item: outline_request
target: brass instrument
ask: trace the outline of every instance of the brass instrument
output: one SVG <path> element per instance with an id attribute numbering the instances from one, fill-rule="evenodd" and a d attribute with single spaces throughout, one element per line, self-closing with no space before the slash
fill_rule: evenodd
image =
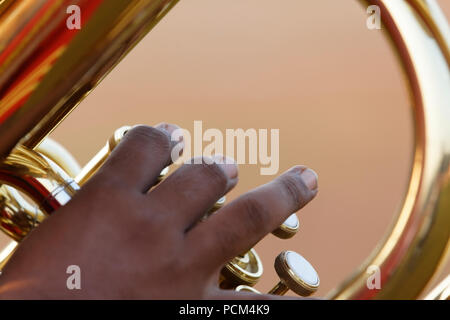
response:
<path id="1" fill-rule="evenodd" d="M 65 149 L 46 138 L 52 131 L 108 73 L 166 14 L 179 0 L 0 0 L 0 156 L 2 160 L 0 164 L 0 228 L 15 241 L 19 242 L 47 216 L 68 202 L 81 186 L 102 164 L 126 130 L 119 129 L 94 159 L 84 168 L 79 168 L 76 162 Z M 377 248 L 355 273 L 330 293 L 327 298 L 340 299 L 413 299 L 419 297 L 443 262 L 449 250 L 450 208 L 450 28 L 435 0 L 369 0 L 360 2 L 366 5 L 379 5 L 384 25 L 400 58 L 411 89 L 415 127 L 415 152 L 408 190 L 395 222 Z M 305 295 L 313 293 L 319 284 L 307 261 L 293 253 L 285 252 L 277 258 L 275 267 L 282 280 L 271 292 L 283 293 L 289 288 L 298 293 Z M 258 292 L 252 288 L 262 274 L 262 265 L 256 252 L 252 250 L 234 259 L 223 269 L 221 283 L 225 286 L 239 290 Z M 76 4 L 83 13 L 82 29 L 69 29 L 66 25 L 67 7 Z M 378 290 L 370 290 L 366 284 L 368 267 L 375 265 L 381 270 L 383 286 Z M 299 225 L 291 220 L 273 233 L 287 239 L 296 233 Z M 17 242 L 11 242 L 0 255 L 0 268 L 13 253 Z M 448 280 L 443 292 L 432 297 L 448 297 Z M 298 271 L 289 259 L 296 259 L 301 267 Z M 224 203 L 222 198 L 215 209 Z"/>

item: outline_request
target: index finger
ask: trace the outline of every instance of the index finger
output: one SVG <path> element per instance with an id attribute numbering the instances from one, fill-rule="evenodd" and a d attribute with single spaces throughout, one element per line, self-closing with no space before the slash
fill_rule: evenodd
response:
<path id="1" fill-rule="evenodd" d="M 192 247 L 197 259 L 206 260 L 211 263 L 212 268 L 216 268 L 238 255 L 248 250 L 269 233 L 276 229 L 288 216 L 302 208 L 314 198 L 318 191 L 317 175 L 314 171 L 303 166 L 296 166 L 274 180 L 245 194 L 224 207 L 204 222 L 197 225 L 186 236 L 187 245 Z"/>

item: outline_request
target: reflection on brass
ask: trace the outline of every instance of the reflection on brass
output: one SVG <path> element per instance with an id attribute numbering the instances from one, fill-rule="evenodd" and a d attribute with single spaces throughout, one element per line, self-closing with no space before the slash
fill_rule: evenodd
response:
<path id="1" fill-rule="evenodd" d="M 214 214 L 222 207 L 223 207 L 226 201 L 226 196 L 224 196 L 217 200 L 216 202 L 206 213 L 203 217 L 202 220 L 203 221 L 207 219 L 209 217 Z"/>
<path id="2" fill-rule="evenodd" d="M 450 56 L 449 52 L 450 28 L 436 1 L 412 0 L 393 1 L 387 0 L 363 2 L 380 6 L 384 25 L 401 60 L 411 91 L 415 129 L 415 148 L 409 184 L 402 206 L 386 235 L 369 257 L 352 276 L 347 279 L 329 294 L 327 298 L 342 299 L 413 299 L 418 297 L 445 260 L 450 237 L 450 161 L 450 127 L 447 122 L 450 117 Z M 381 290 L 370 290 L 366 285 L 368 276 L 365 272 L 370 265 L 380 266 L 381 280 Z"/>
<path id="3" fill-rule="evenodd" d="M 301 296 L 309 296 L 317 290 L 320 284 L 319 276 L 310 263 L 297 253 L 290 251 L 284 251 L 278 255 L 275 261 L 275 269 L 281 280 L 268 292 L 271 294 L 280 295 L 284 295 L 289 289 Z"/>
<path id="4" fill-rule="evenodd" d="M 271 233 L 281 239 L 289 239 L 296 235 L 299 229 L 300 225 L 297 215 L 294 213 L 279 227 Z"/>
<path id="5" fill-rule="evenodd" d="M 14 253 L 17 248 L 17 242 L 12 240 L 0 251 L 0 270 L 4 270 L 3 269 L 3 268 L 8 261 L 9 259 Z M 0 272 L 1 275 L 1 271 Z"/>
<path id="6" fill-rule="evenodd" d="M 97 171 L 104 163 L 108 157 L 123 137 L 126 133 L 131 127 L 129 126 L 123 126 L 115 131 L 113 135 L 109 139 L 104 147 L 83 167 L 81 171 L 76 177 L 75 179 L 80 186 L 84 185 Z"/>
<path id="7" fill-rule="evenodd" d="M 248 292 L 260 294 L 262 292 L 260 292 L 254 288 L 249 286 L 244 285 L 240 285 L 236 287 L 235 291 L 240 292 Z"/>
<path id="8" fill-rule="evenodd" d="M 105 148 L 79 173 L 78 168 L 58 151 L 49 150 L 45 144 L 39 149 L 44 139 L 152 28 L 176 4 L 178 0 L 74 0 L 69 4 L 78 5 L 85 14 L 81 30 L 68 30 L 65 26 L 67 1 L 18 1 L 2 0 L 0 4 L 0 154 L 2 160 L 0 166 L 1 229 L 19 241 L 47 215 L 66 203 L 78 188 L 72 177 L 82 184 L 99 168 L 111 151 Z M 447 21 L 435 0 L 367 0 L 360 3 L 380 6 L 383 23 L 406 74 L 411 92 L 415 130 L 415 147 L 409 184 L 400 210 L 387 233 L 376 249 L 354 274 L 332 291 L 327 297 L 337 299 L 411 299 L 419 296 L 444 260 L 449 247 L 450 203 L 450 96 L 450 30 Z M 243 256 L 235 259 L 224 268 L 230 279 L 221 279 L 224 283 L 239 279 L 238 284 L 254 285 L 260 274 L 256 256 Z M 369 265 L 379 266 L 382 281 L 380 290 L 371 290 L 366 287 L 367 275 L 365 271 Z M 249 276 L 240 270 L 243 265 L 250 268 Z"/>
<path id="9" fill-rule="evenodd" d="M 0 229 L 17 242 L 21 240 L 35 227 L 45 218 L 44 214 L 40 211 L 38 207 L 30 204 L 19 194 L 17 190 L 3 184 L 0 188 L 0 206 L 1 210 L 0 223 Z"/>
<path id="10" fill-rule="evenodd" d="M 254 286 L 258 281 L 261 277 L 263 273 L 263 268 L 262 263 L 258 255 L 253 248 L 246 253 L 242 255 L 236 257 L 222 268 L 221 273 L 220 281 L 220 286 L 225 289 L 234 288 L 239 285 L 243 285 Z"/>
<path id="11" fill-rule="evenodd" d="M 450 275 L 449 275 L 437 285 L 425 298 L 425 300 L 450 300 Z"/>
<path id="12" fill-rule="evenodd" d="M 16 241 L 20 241 L 49 214 L 68 202 L 79 188 L 77 184 L 59 167 L 54 162 L 34 151 L 22 146 L 18 146 L 0 165 L 0 211 L 0 229 Z M 18 192 L 22 192 L 24 197 Z"/>
<path id="13" fill-rule="evenodd" d="M 72 156 L 68 150 L 63 147 L 63 146 L 52 139 L 47 137 L 34 149 L 42 155 L 50 159 L 59 166 L 71 177 L 75 177 L 81 172 L 81 168 L 76 159 Z"/>

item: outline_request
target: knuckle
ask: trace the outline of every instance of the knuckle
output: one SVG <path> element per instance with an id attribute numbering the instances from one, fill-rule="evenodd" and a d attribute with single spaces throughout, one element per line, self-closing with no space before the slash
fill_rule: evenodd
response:
<path id="1" fill-rule="evenodd" d="M 152 147 L 160 149 L 157 151 L 163 151 L 170 152 L 171 143 L 169 135 L 165 132 L 156 128 L 150 126 L 140 125 L 135 127 L 125 136 L 127 139 L 134 140 L 142 141 L 147 144 L 152 144 Z"/>
<path id="2" fill-rule="evenodd" d="M 217 186 L 222 190 L 220 191 L 225 191 L 226 187 L 228 183 L 228 179 L 225 173 L 220 167 L 218 164 L 214 163 L 207 163 L 203 161 L 200 165 L 200 170 L 206 175 L 207 179 Z"/>
<path id="3" fill-rule="evenodd" d="M 261 232 L 261 230 L 269 230 L 272 219 L 272 215 L 268 208 L 258 198 L 248 194 L 243 197 L 242 201 L 244 209 L 246 228 L 251 233 Z"/>
<path id="4" fill-rule="evenodd" d="M 290 202 L 292 206 L 292 211 L 296 211 L 303 207 L 308 201 L 310 197 L 308 189 L 305 185 L 301 179 L 301 177 L 297 177 L 291 174 L 288 174 L 279 179 L 279 182 L 283 191 L 286 195 Z"/>
<path id="5" fill-rule="evenodd" d="M 151 231 L 152 234 L 158 238 L 169 238 L 173 237 L 178 233 L 178 229 L 170 227 L 173 223 L 173 216 L 168 215 L 164 207 L 153 201 L 147 202 L 141 200 L 142 204 L 138 205 L 139 210 L 134 213 L 133 219 L 137 226 L 139 226 L 144 230 Z M 141 199 L 136 199 L 134 203 L 138 202 Z"/>

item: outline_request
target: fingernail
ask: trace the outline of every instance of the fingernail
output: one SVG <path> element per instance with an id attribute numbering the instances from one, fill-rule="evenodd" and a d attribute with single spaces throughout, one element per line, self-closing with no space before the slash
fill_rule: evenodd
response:
<path id="1" fill-rule="evenodd" d="M 155 128 L 166 131 L 169 135 L 170 137 L 175 130 L 179 129 L 179 127 L 173 124 L 163 123 L 161 123 L 157 125 L 156 124 Z"/>
<path id="2" fill-rule="evenodd" d="M 318 187 L 318 175 L 312 170 L 308 168 L 309 169 L 305 169 L 301 174 L 301 177 L 304 182 L 309 189 L 312 190 L 316 190 Z"/>
<path id="3" fill-rule="evenodd" d="M 237 177 L 238 173 L 238 170 L 236 162 L 231 158 L 221 155 L 217 155 L 213 157 L 214 162 L 221 167 L 224 172 L 225 172 L 229 179 L 233 179 Z"/>

